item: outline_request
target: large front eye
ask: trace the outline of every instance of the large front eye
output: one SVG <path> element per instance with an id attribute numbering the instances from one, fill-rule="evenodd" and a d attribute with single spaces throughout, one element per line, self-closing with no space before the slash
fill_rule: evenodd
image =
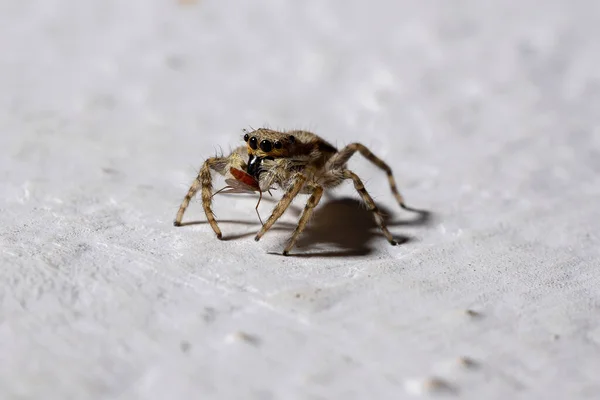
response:
<path id="1" fill-rule="evenodd" d="M 258 146 L 258 142 L 256 138 L 254 136 L 250 138 L 248 142 L 250 147 L 254 150 L 256 150 Z"/>
<path id="2" fill-rule="evenodd" d="M 263 140 L 262 142 L 261 140 L 260 146 L 261 150 L 265 152 L 269 152 L 272 148 L 272 146 L 271 142 L 267 140 Z"/>

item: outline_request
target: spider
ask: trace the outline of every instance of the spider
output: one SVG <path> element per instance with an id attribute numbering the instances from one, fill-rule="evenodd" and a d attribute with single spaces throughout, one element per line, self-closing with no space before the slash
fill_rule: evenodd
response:
<path id="1" fill-rule="evenodd" d="M 181 226 L 183 216 L 192 198 L 201 189 L 202 204 L 209 223 L 218 238 L 223 238 L 211 207 L 213 195 L 211 169 L 223 175 L 229 185 L 223 188 L 229 192 L 258 192 L 262 197 L 262 192 L 268 191 L 273 187 L 279 187 L 286 192 L 274 208 L 272 213 L 256 235 L 254 240 L 259 241 L 262 237 L 284 213 L 294 198 L 301 193 L 310 195 L 299 221 L 282 254 L 288 255 L 299 236 L 306 226 L 325 189 L 336 187 L 346 180 L 351 180 L 355 188 L 373 215 L 377 225 L 391 245 L 397 244 L 386 226 L 382 215 L 360 178 L 353 172 L 347 168 L 347 162 L 357 151 L 387 174 L 391 191 L 402 208 L 409 210 L 398 190 L 390 167 L 361 143 L 352 143 L 340 150 L 315 134 L 307 131 L 297 130 L 282 132 L 261 128 L 250 132 L 245 131 L 244 140 L 247 144 L 233 150 L 229 156 L 208 158 L 203 164 L 197 176 L 184 198 L 174 221 L 174 226 Z"/>

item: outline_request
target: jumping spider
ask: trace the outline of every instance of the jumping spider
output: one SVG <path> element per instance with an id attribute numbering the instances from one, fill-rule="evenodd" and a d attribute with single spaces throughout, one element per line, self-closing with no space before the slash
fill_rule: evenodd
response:
<path id="1" fill-rule="evenodd" d="M 347 168 L 348 159 L 357 151 L 387 174 L 391 191 L 401 207 L 408 209 L 396 186 L 390 167 L 360 143 L 353 143 L 339 150 L 325 140 L 310 132 L 298 130 L 283 132 L 262 128 L 244 134 L 246 145 L 236 148 L 229 156 L 209 158 L 205 161 L 182 203 L 173 224 L 180 227 L 185 210 L 197 191 L 201 189 L 202 203 L 207 219 L 218 239 L 223 237 L 211 208 L 213 194 L 211 169 L 226 177 L 229 191 L 256 191 L 261 194 L 276 185 L 286 192 L 274 208 L 271 215 L 256 235 L 254 240 L 258 241 L 284 213 L 295 196 L 301 193 L 310 195 L 299 222 L 283 252 L 287 256 L 307 223 L 324 190 L 337 186 L 347 179 L 352 180 L 354 186 L 374 216 L 376 223 L 391 245 L 397 244 L 386 226 L 382 215 L 358 176 Z"/>

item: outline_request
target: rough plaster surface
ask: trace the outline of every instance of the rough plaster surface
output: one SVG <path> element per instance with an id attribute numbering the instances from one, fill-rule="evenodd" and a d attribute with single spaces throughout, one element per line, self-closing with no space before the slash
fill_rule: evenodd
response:
<path id="1" fill-rule="evenodd" d="M 390 399 L 444 395 L 475 399 L 533 399 L 599 398 L 600 392 L 600 67 L 600 4 L 596 0 L 454 1 L 155 1 L 1 0 L 0 7 L 0 393 L 1 399 Z M 358 157 L 350 163 L 389 216 L 393 233 L 407 242 L 394 248 L 386 244 L 348 184 L 323 200 L 294 257 L 278 256 L 302 206 L 303 196 L 261 243 L 251 239 L 258 226 L 252 197 L 218 196 L 214 205 L 227 241 L 218 241 L 204 222 L 175 229 L 171 220 L 202 159 L 240 143 L 242 127 L 268 125 L 278 128 L 311 128 L 339 146 L 361 140 L 392 165 L 410 205 L 431 211 L 427 219 L 400 210 L 391 198 L 384 175 Z M 185 220 L 205 221 L 200 204 L 194 202 Z M 267 200 L 260 207 L 265 217 L 274 203 Z"/>

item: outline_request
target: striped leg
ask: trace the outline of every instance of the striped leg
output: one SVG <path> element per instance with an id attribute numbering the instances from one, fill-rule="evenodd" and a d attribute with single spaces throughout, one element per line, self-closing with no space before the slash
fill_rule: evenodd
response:
<path id="1" fill-rule="evenodd" d="M 288 255 L 289 251 L 293 248 L 297 239 L 307 224 L 312 214 L 313 210 L 319 202 L 321 198 L 324 189 L 320 186 L 315 186 L 313 190 L 312 194 L 307 202 L 301 217 L 298 225 L 292 235 L 284 251 L 283 250 L 283 255 Z"/>
<path id="2" fill-rule="evenodd" d="M 181 226 L 183 216 L 191 200 L 201 187 L 202 203 L 207 219 L 216 235 L 221 240 L 222 234 L 215 219 L 214 213 L 211 208 L 212 196 L 212 184 L 211 169 L 224 176 L 231 167 L 244 170 L 246 165 L 245 156 L 245 146 L 239 146 L 233 150 L 229 156 L 225 157 L 213 157 L 206 160 L 203 164 L 197 176 L 189 189 L 180 206 L 174 222 L 174 226 Z"/>
<path id="3" fill-rule="evenodd" d="M 255 237 L 255 241 L 259 241 L 260 239 L 284 213 L 290 204 L 293 199 L 299 192 L 302 188 L 307 178 L 303 175 L 297 172 L 292 179 L 292 183 L 287 190 L 279 202 L 278 202 L 273 211 L 272 214 L 262 227 Z"/>
<path id="4" fill-rule="evenodd" d="M 222 166 L 228 164 L 228 158 L 214 157 L 206 160 L 202 166 L 197 176 L 186 194 L 178 211 L 174 224 L 176 226 L 181 226 L 183 216 L 191 200 L 195 195 L 197 191 L 201 188 L 202 204 L 208 221 L 216 235 L 220 240 L 222 237 L 222 233 L 217 223 L 213 212 L 211 208 L 212 194 L 212 185 L 211 168 L 220 173 L 223 169 Z"/>
<path id="5" fill-rule="evenodd" d="M 371 196 L 367 192 L 360 178 L 356 174 L 349 170 L 344 170 L 343 175 L 345 179 L 352 179 L 355 188 L 359 193 L 363 200 L 367 205 L 369 210 L 373 212 L 375 220 L 378 226 L 381 230 L 386 238 L 390 243 L 392 245 L 397 245 L 397 242 L 396 242 L 387 228 L 380 212 Z"/>
<path id="6" fill-rule="evenodd" d="M 376 156 L 365 146 L 359 143 L 352 143 L 339 151 L 337 155 L 333 157 L 329 163 L 332 169 L 343 168 L 349 159 L 356 151 L 360 152 L 363 156 L 385 172 L 387 176 L 392 193 L 402 208 L 407 208 L 402 195 L 399 193 L 391 168 L 386 163 Z"/>

